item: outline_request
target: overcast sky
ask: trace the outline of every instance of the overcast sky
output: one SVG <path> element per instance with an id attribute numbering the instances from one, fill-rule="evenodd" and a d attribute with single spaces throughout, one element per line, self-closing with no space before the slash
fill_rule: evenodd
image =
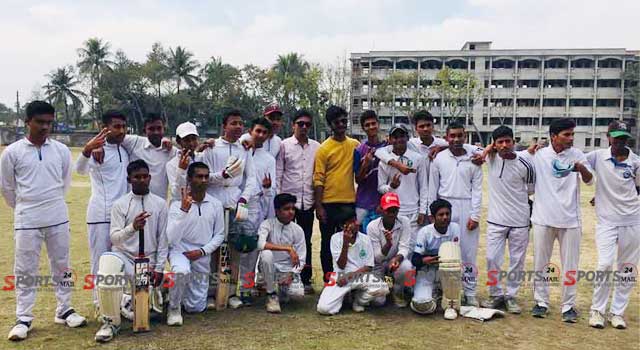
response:
<path id="1" fill-rule="evenodd" d="M 183 46 L 192 51 L 201 62 L 212 56 L 222 57 L 223 61 L 237 65 L 252 63 L 264 66 L 272 64 L 278 54 L 294 51 L 302 54 L 311 62 L 330 63 L 352 52 L 366 52 L 370 50 L 395 50 L 460 49 L 466 40 L 493 41 L 493 48 L 585 48 L 596 47 L 640 49 L 640 0 L 455 0 L 443 1 L 411 0 L 330 0 L 296 1 L 291 0 L 225 1 L 166 0 L 52 1 L 0 0 L 0 102 L 14 107 L 16 90 L 20 92 L 21 100 L 25 101 L 46 82 L 45 74 L 57 67 L 77 62 L 77 50 L 88 37 L 99 37 L 109 42 L 113 50 L 122 49 L 132 59 L 143 61 L 153 42 L 160 41 L 166 47 Z"/>

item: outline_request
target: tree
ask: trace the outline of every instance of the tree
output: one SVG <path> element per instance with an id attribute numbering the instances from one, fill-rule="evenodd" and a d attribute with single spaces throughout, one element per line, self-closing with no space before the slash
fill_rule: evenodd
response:
<path id="1" fill-rule="evenodd" d="M 321 88 L 324 93 L 328 103 L 341 106 L 348 106 L 350 103 L 351 83 L 350 66 L 346 57 L 342 58 L 339 58 L 334 64 L 326 66 L 323 70 L 323 74 L 321 82 Z"/>
<path id="2" fill-rule="evenodd" d="M 71 116 L 69 112 L 69 99 L 74 107 L 75 106 L 82 105 L 80 98 L 86 96 L 83 92 L 75 88 L 79 83 L 74 74 L 73 66 L 63 66 L 47 74 L 49 81 L 43 88 L 45 89 L 46 98 L 55 105 L 63 105 L 65 113 L 65 120 L 68 126 L 71 120 Z M 79 115 L 76 114 L 75 122 L 75 126 L 79 127 Z M 75 107 L 73 111 L 77 111 Z"/>
<path id="3" fill-rule="evenodd" d="M 482 98 L 483 93 L 483 89 L 475 75 L 469 72 L 463 72 L 446 67 L 439 71 L 436 77 L 436 89 L 435 89 L 442 101 L 441 111 L 442 123 L 444 123 L 444 117 L 450 120 L 457 120 L 464 116 L 464 124 L 467 126 L 472 125 L 480 141 L 484 144 L 484 141 L 479 131 L 472 118 L 474 105 Z"/>
<path id="4" fill-rule="evenodd" d="M 178 45 L 175 50 L 170 48 L 168 58 L 168 69 L 172 78 L 176 81 L 177 94 L 180 94 L 180 88 L 183 81 L 189 86 L 192 87 L 196 86 L 199 81 L 198 77 L 192 73 L 196 71 L 199 67 L 199 63 L 193 58 L 194 54 Z"/>
<path id="5" fill-rule="evenodd" d="M 417 73 L 406 73 L 397 71 L 390 74 L 383 79 L 378 86 L 374 97 L 378 104 L 378 110 L 379 112 L 380 102 L 391 109 L 392 119 L 392 124 L 395 123 L 396 111 L 400 111 L 404 115 L 409 116 L 421 109 L 424 109 L 423 105 L 425 105 L 428 98 L 431 94 L 429 90 L 417 85 L 418 79 Z M 400 103 L 397 105 L 398 98 Z"/>
<path id="6" fill-rule="evenodd" d="M 287 115 L 295 111 L 295 107 L 300 97 L 300 92 L 303 88 L 303 84 L 305 76 L 309 69 L 309 63 L 304 60 L 301 55 L 294 53 L 287 54 L 278 56 L 277 61 L 271 68 L 270 75 L 274 83 L 275 91 L 276 96 L 280 102 L 282 108 Z"/>
<path id="7" fill-rule="evenodd" d="M 153 89 L 160 109 L 160 113 L 166 118 L 166 114 L 162 99 L 162 87 L 171 77 L 167 64 L 168 60 L 168 54 L 161 43 L 157 42 L 152 45 L 152 49 L 147 55 L 147 60 L 142 68 L 144 76 L 149 82 Z"/>
<path id="8" fill-rule="evenodd" d="M 105 72 L 110 71 L 113 62 L 108 59 L 111 55 L 110 50 L 110 44 L 98 38 L 91 38 L 83 43 L 83 47 L 78 49 L 78 53 L 80 60 L 78 64 L 81 73 L 89 77 L 90 82 L 91 111 L 96 122 L 98 118 L 96 111 L 95 99 L 97 92 L 96 90 L 100 81 L 101 76 Z"/>

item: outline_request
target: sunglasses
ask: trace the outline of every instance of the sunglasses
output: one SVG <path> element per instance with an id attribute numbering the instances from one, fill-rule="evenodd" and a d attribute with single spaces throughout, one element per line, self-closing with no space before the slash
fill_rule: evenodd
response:
<path id="1" fill-rule="evenodd" d="M 310 128 L 312 125 L 312 123 L 310 122 L 299 121 L 295 123 L 298 127 L 305 127 Z"/>

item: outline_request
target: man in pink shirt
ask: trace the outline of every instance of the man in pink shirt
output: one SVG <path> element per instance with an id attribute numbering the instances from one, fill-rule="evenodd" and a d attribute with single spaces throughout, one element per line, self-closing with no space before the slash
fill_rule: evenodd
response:
<path id="1" fill-rule="evenodd" d="M 315 153 L 321 145 L 316 141 L 308 138 L 308 133 L 312 126 L 313 116 L 309 111 L 302 109 L 297 111 L 293 118 L 293 136 L 283 140 L 276 161 L 277 187 L 280 193 L 289 193 L 297 197 L 295 222 L 302 227 L 305 234 L 306 248 L 307 254 L 304 268 L 301 274 L 301 278 L 304 285 L 305 294 L 313 294 L 314 292 L 311 282 L 312 271 L 311 248 L 311 240 L 313 228 L 314 213 L 313 177 Z"/>

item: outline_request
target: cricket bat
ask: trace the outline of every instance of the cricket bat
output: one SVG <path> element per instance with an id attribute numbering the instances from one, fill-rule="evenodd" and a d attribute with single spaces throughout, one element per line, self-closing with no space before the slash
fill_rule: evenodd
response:
<path id="1" fill-rule="evenodd" d="M 139 250 L 138 255 L 134 260 L 134 272 L 135 278 L 133 302 L 134 314 L 133 329 L 134 333 L 142 332 L 146 332 L 150 330 L 149 291 L 150 283 L 149 258 L 145 257 L 144 248 L 144 229 L 138 230 L 139 236 Z"/>
<path id="2" fill-rule="evenodd" d="M 226 309 L 228 301 L 231 282 L 231 262 L 228 242 L 229 226 L 229 210 L 224 209 L 224 240 L 219 249 L 218 276 L 215 305 L 217 311 Z"/>

